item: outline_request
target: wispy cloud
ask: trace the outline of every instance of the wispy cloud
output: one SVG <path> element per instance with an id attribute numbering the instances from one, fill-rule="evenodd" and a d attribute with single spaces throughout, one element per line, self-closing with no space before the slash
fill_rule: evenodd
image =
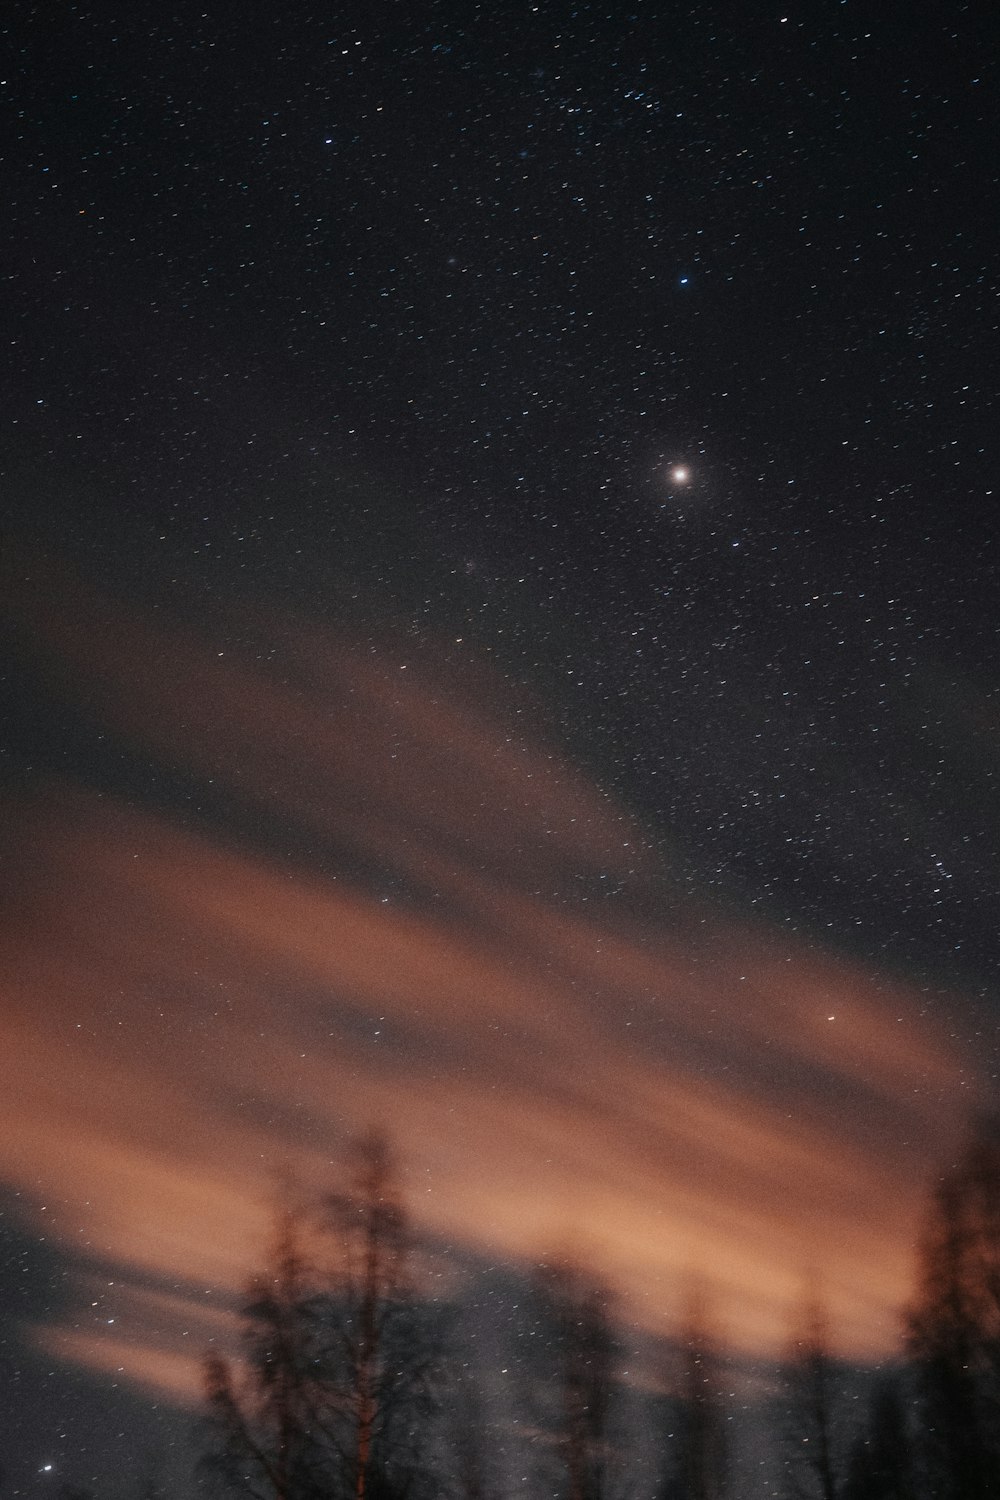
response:
<path id="1" fill-rule="evenodd" d="M 683 894 L 636 819 L 551 742 L 541 712 L 489 666 L 388 636 L 366 641 L 272 613 L 234 614 L 214 630 L 128 607 L 44 570 L 12 593 L 9 609 L 55 692 L 86 714 L 108 755 L 144 759 L 195 790 L 155 806 L 68 770 L 20 805 L 14 855 L 20 887 L 0 972 L 9 1030 L 0 1062 L 0 1174 L 45 1201 L 54 1234 L 141 1276 L 176 1281 L 180 1306 L 158 1320 L 148 1294 L 133 1293 L 121 1325 L 83 1321 L 45 1335 L 68 1356 L 171 1390 L 192 1390 L 206 1323 L 195 1286 L 232 1294 L 256 1263 L 273 1173 L 288 1164 L 306 1183 L 323 1183 L 345 1135 L 377 1118 L 398 1135 L 417 1224 L 466 1251 L 526 1261 L 571 1236 L 586 1244 L 646 1326 L 667 1325 L 693 1266 L 714 1280 L 728 1336 L 748 1350 L 774 1346 L 806 1265 L 822 1271 L 844 1349 L 871 1353 L 894 1339 L 893 1308 L 905 1294 L 924 1165 L 950 1133 L 969 1067 L 905 986 Z"/>

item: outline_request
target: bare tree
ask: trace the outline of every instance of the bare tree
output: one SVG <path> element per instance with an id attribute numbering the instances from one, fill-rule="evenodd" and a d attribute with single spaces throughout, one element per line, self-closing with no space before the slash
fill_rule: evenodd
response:
<path id="1" fill-rule="evenodd" d="M 842 1494 L 844 1500 L 919 1500 L 912 1466 L 912 1441 L 898 1376 L 886 1376 L 878 1381 L 872 1396 L 866 1427 L 855 1441 Z"/>
<path id="2" fill-rule="evenodd" d="M 204 1465 L 222 1479 L 227 1487 L 258 1500 L 310 1500 L 325 1489 L 322 1449 L 317 1439 L 317 1416 L 325 1394 L 316 1378 L 309 1312 L 310 1289 L 301 1244 L 301 1227 L 296 1217 L 287 1211 L 279 1217 L 267 1267 L 249 1286 L 244 1309 L 243 1361 L 237 1365 L 214 1351 L 205 1358 L 204 1385 L 209 1414 L 210 1446 Z"/>
<path id="3" fill-rule="evenodd" d="M 830 1352 L 829 1329 L 825 1308 L 817 1291 L 807 1294 L 802 1310 L 800 1327 L 793 1337 L 785 1370 L 787 1393 L 786 1431 L 791 1494 L 799 1500 L 837 1500 L 839 1481 L 837 1453 L 837 1405 L 836 1368 Z"/>
<path id="4" fill-rule="evenodd" d="M 428 1307 L 416 1297 L 408 1275 L 412 1244 L 388 1141 L 374 1130 L 353 1144 L 345 1189 L 330 1194 L 325 1207 L 336 1244 L 332 1277 L 321 1316 L 323 1377 L 336 1395 L 336 1416 L 328 1431 L 340 1461 L 344 1492 L 352 1500 L 396 1500 L 419 1488 L 426 1477 L 424 1443 L 427 1421 L 434 1407 L 434 1386 L 439 1344 Z"/>
<path id="5" fill-rule="evenodd" d="M 491 1500 L 497 1490 L 496 1478 L 490 1473 L 486 1444 L 487 1417 L 477 1382 L 467 1362 L 463 1361 L 456 1378 L 449 1383 L 448 1402 L 451 1418 L 450 1445 L 455 1489 L 459 1500 Z"/>
<path id="6" fill-rule="evenodd" d="M 539 1392 L 545 1422 L 562 1470 L 564 1500 L 601 1500 L 606 1491 L 610 1453 L 609 1418 L 615 1387 L 615 1345 L 609 1314 L 610 1295 L 606 1287 L 571 1262 L 563 1261 L 544 1266 L 536 1281 L 546 1353 L 545 1389 Z"/>
<path id="7" fill-rule="evenodd" d="M 924 1480 L 930 1492 L 944 1500 L 980 1500 L 1000 1494 L 1000 1126 L 993 1120 L 983 1127 L 938 1185 L 923 1240 L 919 1287 L 908 1317 L 908 1344 L 917 1384 Z"/>
<path id="8" fill-rule="evenodd" d="M 670 1500 L 721 1500 L 728 1488 L 728 1451 L 721 1362 L 712 1332 L 704 1291 L 696 1286 L 691 1292 L 678 1344 L 678 1368 L 671 1405 L 673 1416 L 673 1447 L 668 1456 L 668 1468 L 662 1492 Z"/>
<path id="9" fill-rule="evenodd" d="M 281 1214 L 265 1272 L 252 1282 L 244 1307 L 243 1358 L 234 1362 L 214 1352 L 206 1358 L 204 1380 L 211 1438 L 205 1466 L 235 1492 L 261 1500 L 415 1500 L 429 1478 L 424 1447 L 433 1400 L 433 1382 L 437 1353 L 430 1309 L 415 1296 L 408 1280 L 409 1234 L 388 1146 L 384 1138 L 372 1132 L 351 1145 L 344 1187 L 327 1195 L 309 1222 L 304 1215 Z M 315 1254 L 308 1265 L 302 1247 L 308 1222 Z"/>

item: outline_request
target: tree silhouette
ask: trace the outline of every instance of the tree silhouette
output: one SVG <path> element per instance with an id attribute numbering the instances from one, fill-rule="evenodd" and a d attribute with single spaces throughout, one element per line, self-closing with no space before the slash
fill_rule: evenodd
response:
<path id="1" fill-rule="evenodd" d="M 786 1440 L 791 1494 L 798 1500 L 836 1500 L 838 1492 L 837 1437 L 835 1367 L 830 1351 L 828 1319 L 818 1293 L 812 1291 L 804 1301 L 800 1329 L 792 1339 L 785 1371 L 787 1393 Z"/>
<path id="2" fill-rule="evenodd" d="M 930 1493 L 945 1500 L 979 1500 L 1000 1495 L 1000 1130 L 995 1120 L 984 1126 L 938 1185 L 921 1248 L 921 1268 L 917 1294 L 908 1316 L 908 1345 L 915 1372 L 920 1414 L 923 1480 Z"/>
<path id="3" fill-rule="evenodd" d="M 280 1214 L 267 1268 L 251 1284 L 244 1307 L 243 1358 L 237 1364 L 214 1352 L 206 1358 L 204 1378 L 210 1442 L 204 1465 L 230 1489 L 256 1500 L 404 1500 L 428 1485 L 422 1450 L 433 1405 L 433 1382 L 437 1353 L 429 1311 L 414 1295 L 406 1277 L 410 1238 L 388 1146 L 383 1137 L 372 1132 L 351 1145 L 344 1187 L 328 1194 L 308 1222 L 303 1214 Z M 315 1252 L 309 1263 L 302 1251 L 307 1225 Z"/>
<path id="4" fill-rule="evenodd" d="M 467 1362 L 463 1361 L 456 1378 L 449 1383 L 448 1404 L 451 1419 L 448 1443 L 452 1453 L 453 1485 L 457 1500 L 491 1500 L 497 1490 L 495 1477 L 491 1474 L 486 1446 L 487 1417 L 477 1383 Z"/>
<path id="5" fill-rule="evenodd" d="M 540 1414 L 558 1458 L 565 1500 L 601 1500 L 606 1490 L 609 1456 L 609 1418 L 615 1387 L 615 1345 L 608 1311 L 610 1294 L 602 1284 L 568 1260 L 543 1266 L 536 1280 L 536 1296 L 540 1305 L 546 1355 L 546 1371 L 539 1394 Z"/>
<path id="6" fill-rule="evenodd" d="M 353 1500 L 398 1500 L 427 1486 L 426 1451 L 427 1422 L 435 1406 L 435 1383 L 441 1340 L 428 1308 L 415 1297 L 409 1278 L 411 1238 L 388 1142 L 383 1134 L 373 1130 L 353 1144 L 346 1186 L 326 1198 L 327 1217 L 337 1248 L 320 1324 L 322 1343 L 320 1359 L 327 1387 L 334 1393 L 334 1420 L 328 1430 L 340 1462 L 344 1493 Z"/>
<path id="7" fill-rule="evenodd" d="M 663 1500 L 721 1500 L 728 1488 L 728 1448 L 726 1436 L 721 1364 L 712 1334 L 703 1292 L 696 1288 L 691 1293 L 678 1347 L 678 1370 L 673 1401 L 674 1443 L 663 1488 Z"/>
<path id="8" fill-rule="evenodd" d="M 867 1425 L 853 1446 L 846 1481 L 842 1492 L 843 1500 L 919 1500 L 913 1473 L 911 1437 L 898 1378 L 889 1375 L 878 1382 L 872 1395 Z"/>
<path id="9" fill-rule="evenodd" d="M 209 1451 L 203 1464 L 232 1489 L 260 1500 L 309 1500 L 326 1490 L 328 1478 L 321 1441 L 321 1407 L 327 1395 L 317 1374 L 310 1308 L 310 1290 L 301 1244 L 301 1227 L 295 1216 L 286 1212 L 279 1216 L 267 1268 L 251 1282 L 243 1309 L 243 1359 L 239 1366 L 214 1351 L 205 1359 L 204 1384 L 209 1414 Z"/>

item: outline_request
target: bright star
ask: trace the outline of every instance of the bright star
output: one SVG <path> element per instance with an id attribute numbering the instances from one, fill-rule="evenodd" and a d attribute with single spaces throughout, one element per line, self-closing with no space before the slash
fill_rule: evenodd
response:
<path id="1" fill-rule="evenodd" d="M 689 469 L 684 466 L 675 466 L 671 471 L 670 477 L 675 484 L 685 484 L 689 478 Z"/>

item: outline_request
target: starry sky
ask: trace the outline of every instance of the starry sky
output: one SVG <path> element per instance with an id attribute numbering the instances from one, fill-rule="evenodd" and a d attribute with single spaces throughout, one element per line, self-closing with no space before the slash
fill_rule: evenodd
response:
<path id="1" fill-rule="evenodd" d="M 986 3 L 910 9 L 839 0 L 776 4 L 411 3 L 216 7 L 16 4 L 5 18 L 5 363 L 1 620 L 3 648 L 0 1192 L 3 1369 L 14 1393 L 6 1463 L 16 1493 L 38 1492 L 44 1473 L 84 1482 L 196 1397 L 202 1348 L 232 1333 L 234 1296 L 256 1263 L 276 1174 L 321 1185 L 351 1134 L 378 1120 L 396 1135 L 415 1224 L 461 1264 L 528 1267 L 558 1242 L 582 1246 L 647 1334 L 671 1328 L 692 1267 L 708 1277 L 725 1343 L 748 1359 L 779 1349 L 806 1270 L 821 1274 L 843 1356 L 873 1362 L 895 1347 L 925 1189 L 975 1113 L 996 1104 L 1000 770 L 996 526 L 998 20 Z"/>

